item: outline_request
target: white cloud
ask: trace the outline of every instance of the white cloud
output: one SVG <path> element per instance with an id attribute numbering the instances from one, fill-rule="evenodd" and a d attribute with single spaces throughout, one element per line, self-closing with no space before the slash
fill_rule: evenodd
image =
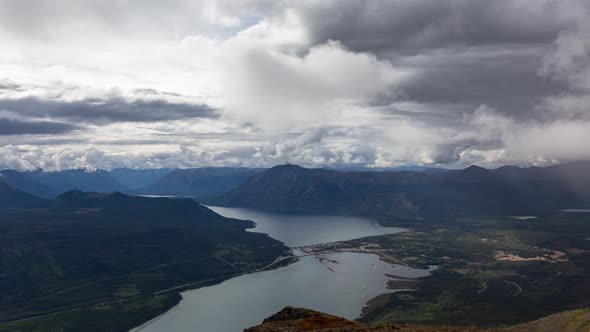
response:
<path id="1" fill-rule="evenodd" d="M 554 43 L 552 51 L 545 55 L 543 65 L 539 72 L 543 76 L 567 82 L 572 90 L 556 95 L 552 95 L 545 98 L 538 104 L 538 109 L 556 118 L 567 118 L 571 119 L 580 118 L 590 119 L 590 21 L 588 15 L 590 11 L 589 6 L 580 3 L 569 10 L 573 24 L 573 28 L 561 31 Z"/>
<path id="2" fill-rule="evenodd" d="M 244 121 L 251 121 L 271 130 L 299 129 L 311 125 L 327 125 L 349 108 L 353 111 L 367 106 L 370 100 L 381 94 L 388 93 L 406 73 L 394 69 L 388 62 L 378 60 L 375 56 L 365 53 L 356 53 L 343 48 L 337 41 L 313 47 L 303 57 L 274 50 L 265 50 L 250 48 L 241 51 L 233 49 L 231 40 L 226 47 L 229 58 L 223 67 L 224 79 L 224 91 L 227 101 L 224 105 L 231 116 Z"/>
<path id="3" fill-rule="evenodd" d="M 456 137 L 460 140 L 471 140 L 476 141 L 475 148 L 468 149 L 461 155 L 462 159 L 473 161 L 478 157 L 487 163 L 499 164 L 514 163 L 526 163 L 539 164 L 563 161 L 571 161 L 590 158 L 590 151 L 587 147 L 587 142 L 590 142 L 590 120 L 586 119 L 530 120 L 519 121 L 512 119 L 482 105 L 478 110 L 468 117 L 470 128 Z"/>
<path id="4" fill-rule="evenodd" d="M 477 2 L 457 1 L 450 8 L 445 1 L 379 2 L 251 0 L 150 1 L 24 0 L 0 2 L 0 74 L 0 99 L 32 98 L 68 102 L 97 99 L 156 100 L 195 105 L 205 104 L 221 110 L 221 118 L 193 118 L 163 117 L 161 121 L 85 122 L 85 129 L 56 135 L 0 135 L 0 168 L 41 168 L 185 167 L 221 165 L 269 166 L 287 161 L 312 166 L 349 164 L 384 167 L 406 164 L 461 165 L 469 163 L 541 163 L 590 157 L 583 143 L 588 141 L 590 114 L 590 32 L 588 5 L 573 1 L 506 1 L 480 7 Z M 486 6 L 502 13 L 514 13 L 513 8 L 530 8 L 532 18 L 521 20 L 519 15 L 485 16 L 481 25 L 473 24 Z M 523 109 L 504 108 L 501 102 L 529 96 Z M 27 120 L 30 115 L 0 109 L 1 118 Z M 539 20 L 550 12 L 549 23 L 538 30 Z M 39 113 L 35 120 L 56 121 L 48 114 Z M 561 89 L 536 83 L 544 81 L 559 82 Z M 351 22 L 357 15 L 356 9 L 364 9 L 358 21 Z M 461 113 L 487 103 L 465 116 Z M 443 15 L 442 26 L 435 18 Z M 389 13 L 400 19 L 392 22 Z"/>

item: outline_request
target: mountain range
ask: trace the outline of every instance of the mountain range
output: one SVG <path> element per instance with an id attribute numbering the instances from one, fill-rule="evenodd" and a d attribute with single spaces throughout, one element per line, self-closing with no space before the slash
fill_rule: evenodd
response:
<path id="1" fill-rule="evenodd" d="M 369 172 L 310 169 L 292 165 L 281 165 L 269 169 L 217 168 L 174 170 L 145 170 L 33 172 L 0 171 L 0 227 L 2 231 L 0 271 L 0 321 L 12 321 L 7 325 L 0 322 L 0 331 L 14 331 L 22 322 L 63 329 L 66 323 L 73 332 L 93 325 L 99 331 L 128 329 L 161 314 L 179 301 L 178 290 L 197 284 L 215 282 L 271 266 L 290 249 L 264 234 L 244 231 L 254 223 L 225 218 L 190 198 L 150 198 L 130 195 L 146 194 L 196 197 L 209 204 L 294 213 L 347 214 L 375 217 L 381 221 L 456 220 L 455 234 L 442 238 L 439 223 L 425 223 L 418 234 L 432 231 L 439 252 L 451 248 L 442 258 L 421 249 L 433 247 L 433 243 L 420 238 L 403 238 L 404 250 L 412 260 L 424 256 L 442 269 L 434 276 L 472 294 L 486 288 L 516 284 L 512 279 L 503 280 L 504 269 L 495 285 L 490 279 L 498 270 L 488 270 L 483 285 L 464 276 L 458 279 L 454 271 L 484 271 L 484 261 L 494 267 L 512 263 L 497 260 L 500 244 L 517 248 L 515 257 L 534 257 L 525 250 L 563 252 L 569 260 L 530 265 L 544 269 L 521 266 L 510 275 L 528 282 L 530 291 L 557 290 L 556 300 L 571 301 L 573 309 L 588 306 L 583 291 L 587 266 L 587 228 L 575 226 L 588 225 L 584 216 L 545 218 L 556 211 L 567 209 L 587 209 L 590 205 L 590 162 L 578 162 L 545 167 L 522 168 L 511 165 L 489 170 L 474 165 L 462 170 L 414 170 Z M 461 223 L 458 217 L 475 215 L 506 216 L 542 216 L 536 225 L 519 220 L 508 226 L 495 221 L 488 224 Z M 545 327 L 561 326 L 569 321 L 555 315 L 551 320 L 529 323 L 523 331 L 536 331 Z M 43 317 L 47 314 L 67 315 L 71 310 L 91 306 L 96 309 L 76 312 L 75 318 L 47 319 L 18 321 L 24 317 Z M 373 326 L 334 319 L 345 325 L 325 327 L 345 331 L 351 327 L 361 331 L 374 331 Z M 285 323 L 280 315 L 250 331 L 289 331 L 274 328 Z M 371 240 L 381 248 L 393 254 L 393 248 L 401 248 L 393 238 Z M 301 324 L 299 316 L 309 313 L 296 311 L 289 313 L 288 324 Z M 550 293 L 540 301 L 543 306 L 555 306 Z M 531 317 L 540 317 L 538 307 L 522 306 L 533 313 Z M 459 237 L 466 242 L 466 248 L 447 240 Z M 391 300 L 382 310 L 395 310 L 397 301 Z M 123 319 L 119 320 L 123 299 L 128 307 Z M 571 319 L 588 314 L 584 311 L 569 315 Z M 460 265 L 469 263 L 471 249 L 475 250 L 472 265 Z M 569 233 L 559 232 L 567 221 Z M 312 314 L 312 320 L 322 320 L 321 315 Z M 514 302 L 512 293 L 508 293 L 510 303 Z M 414 289 L 413 296 L 424 294 Z M 524 242 L 516 241 L 518 233 Z"/>
<path id="2" fill-rule="evenodd" d="M 546 167 L 521 168 L 510 166 L 489 170 L 474 165 L 462 170 L 370 172 L 343 172 L 315 169 L 308 169 L 293 165 L 276 166 L 252 177 L 243 184 L 209 202 L 215 205 L 253 208 L 284 212 L 343 214 L 403 218 L 438 218 L 468 214 L 519 215 L 534 215 L 550 213 L 556 210 L 576 207 L 581 208 L 590 206 L 590 162 L 579 162 Z"/>
<path id="3" fill-rule="evenodd" d="M 50 172 L 44 172 L 40 170 L 34 171 L 21 172 L 13 170 L 6 170 L 0 171 L 0 181 L 7 183 L 13 187 L 43 198 L 52 198 L 64 192 L 75 189 L 87 191 L 109 192 L 122 190 L 126 187 L 121 183 L 109 172 L 100 170 L 92 171 L 88 171 L 84 169 L 69 170 Z"/>
<path id="4" fill-rule="evenodd" d="M 251 177 L 264 171 L 264 169 L 259 169 L 222 167 L 223 168 L 203 168 L 175 170 L 165 175 L 150 185 L 131 192 L 149 195 L 173 195 L 197 197 L 197 198 L 218 196 L 234 188 L 243 183 Z"/>
<path id="5" fill-rule="evenodd" d="M 66 191 L 77 190 L 95 192 L 109 192 L 118 191 L 134 195 L 160 195 L 200 197 L 212 197 L 220 195 L 243 183 L 250 177 L 263 171 L 263 169 L 222 167 L 218 168 L 172 169 L 150 169 L 140 170 L 132 169 L 94 170 L 78 169 L 47 172 L 40 170 L 23 172 L 12 170 L 0 170 L 0 181 L 15 188 L 39 197 L 52 198 Z"/>
<path id="6" fill-rule="evenodd" d="M 162 195 L 195 197 L 209 204 L 223 206 L 244 207 L 293 213 L 348 214 L 412 220 L 419 218 L 450 218 L 460 215 L 541 215 L 568 208 L 586 208 L 590 206 L 590 162 L 576 162 L 546 167 L 535 167 L 523 168 L 512 166 L 489 169 L 473 166 L 460 170 L 443 170 L 358 172 L 303 168 L 295 165 L 282 165 L 267 169 L 231 168 L 210 168 L 171 170 L 128 170 L 98 171 L 72 170 L 57 172 L 22 172 L 6 170 L 0 172 L 0 182 L 4 183 L 3 204 L 8 204 L 8 187 L 39 197 L 50 198 L 66 191 L 74 190 L 102 192 L 119 191 L 134 195 Z"/>

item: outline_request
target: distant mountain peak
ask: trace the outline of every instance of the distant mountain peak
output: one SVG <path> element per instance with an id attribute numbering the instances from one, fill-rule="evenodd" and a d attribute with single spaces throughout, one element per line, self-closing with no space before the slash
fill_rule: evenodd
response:
<path id="1" fill-rule="evenodd" d="M 278 165 L 271 168 L 266 172 L 265 173 L 277 175 L 275 174 L 299 174 L 310 170 L 297 165 L 291 164 L 284 164 L 282 165 Z"/>
<path id="2" fill-rule="evenodd" d="M 102 204 L 105 202 L 123 202 L 130 197 L 119 192 L 97 193 L 99 192 L 86 192 L 76 189 L 74 189 L 63 193 L 56 197 L 55 201 L 62 206 L 91 207 L 97 204 Z"/>
<path id="3" fill-rule="evenodd" d="M 516 169 L 520 170 L 521 168 L 521 167 L 514 165 L 505 165 L 500 167 L 499 166 L 498 170 L 518 170 Z"/>
<path id="4" fill-rule="evenodd" d="M 292 164 L 283 164 L 281 165 L 277 165 L 271 168 L 272 169 L 306 169 L 298 165 Z"/>
<path id="5" fill-rule="evenodd" d="M 174 170 L 165 175 L 150 185 L 134 191 L 136 193 L 146 194 L 167 195 L 190 196 L 202 199 L 207 196 L 211 197 L 220 195 L 233 189 L 247 180 L 251 177 L 264 171 L 264 169 L 232 167 L 226 167 L 210 168 L 194 168 Z"/>
<path id="6" fill-rule="evenodd" d="M 489 170 L 480 166 L 476 165 L 472 165 L 464 169 L 464 171 L 472 173 L 476 173 L 474 172 L 480 173 L 489 172 Z"/>
<path id="7" fill-rule="evenodd" d="M 122 197 L 128 196 L 118 192 L 108 192 L 104 193 L 94 192 L 86 192 L 78 189 L 74 189 L 63 193 L 56 197 L 58 199 L 70 198 L 74 197 L 81 198 L 79 197 L 92 199 L 99 198 Z"/>

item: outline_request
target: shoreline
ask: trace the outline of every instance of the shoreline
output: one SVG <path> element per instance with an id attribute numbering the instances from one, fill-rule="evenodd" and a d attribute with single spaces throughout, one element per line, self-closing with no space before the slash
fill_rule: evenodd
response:
<path id="1" fill-rule="evenodd" d="M 156 292 L 155 294 L 174 292 L 180 297 L 180 300 L 161 313 L 138 325 L 127 330 L 129 332 L 138 332 L 145 327 L 149 326 L 152 323 L 157 321 L 176 308 L 184 298 L 182 293 L 202 288 L 216 285 L 240 276 L 277 269 L 291 265 L 299 261 L 299 256 L 293 255 L 291 256 L 278 256 L 273 262 L 269 264 L 254 270 L 240 273 L 231 276 L 223 277 L 218 277 L 206 280 L 195 282 L 191 284 L 206 283 L 212 281 L 212 279 L 216 279 L 215 281 L 208 284 L 197 287 L 192 287 L 188 284 L 178 286 L 168 289 Z M 280 264 L 287 261 L 287 263 L 283 265 Z M 292 248 L 290 248 L 292 253 Z"/>
<path id="2" fill-rule="evenodd" d="M 380 260 L 389 265 L 403 266 L 412 269 L 421 269 L 416 266 L 411 266 L 404 262 L 396 258 L 386 254 L 382 248 L 377 244 L 373 243 L 347 248 L 338 248 L 337 245 L 356 240 L 339 241 L 327 244 L 320 244 L 296 247 L 308 256 L 317 256 L 325 254 L 338 253 L 351 253 L 372 254 L 378 256 Z M 406 291 L 415 291 L 422 278 L 431 275 L 432 271 L 436 270 L 437 266 L 428 266 L 428 275 L 414 278 L 390 274 L 386 274 L 386 277 L 390 279 L 386 281 L 386 289 L 390 291 L 378 295 L 368 300 L 363 304 L 360 316 L 354 320 L 359 320 L 374 311 L 388 304 L 391 296 L 396 293 Z M 412 232 L 409 229 L 403 232 Z"/>
<path id="3" fill-rule="evenodd" d="M 291 256 L 279 256 L 270 264 L 254 270 L 237 274 L 220 280 L 211 284 L 198 287 L 189 287 L 178 291 L 179 296 L 183 299 L 182 293 L 204 287 L 212 286 L 243 275 L 272 270 L 288 266 L 297 262 L 301 257 L 312 256 L 316 257 L 320 254 L 329 253 L 344 253 L 351 252 L 365 254 L 373 254 L 378 256 L 380 260 L 387 264 L 407 266 L 408 265 L 391 257 L 387 257 L 382 254 L 366 250 L 349 250 L 342 248 L 329 252 L 314 253 L 303 250 L 303 248 L 317 246 L 331 246 L 343 242 L 361 239 L 363 237 L 353 239 L 315 244 L 311 245 L 289 247 Z M 172 311 L 179 305 L 180 301 L 162 313 L 127 331 L 130 332 L 139 332 L 144 328 L 164 317 L 168 313 Z M 368 300 L 361 307 L 361 316 L 363 316 L 366 308 L 374 308 L 375 299 L 380 298 L 386 295 L 388 296 L 394 292 L 386 292 Z M 386 228 L 395 228 L 400 229 L 396 232 L 381 235 L 388 235 L 412 231 L 409 229 L 392 226 L 385 226 L 375 219 L 366 219 Z M 252 227 L 248 227 L 245 231 L 252 232 L 256 232 L 256 222 L 245 219 L 253 223 Z M 385 288 L 391 290 L 390 284 L 393 280 L 391 275 L 385 275 L 391 279 L 387 281 Z M 300 256 L 293 251 L 299 250 L 303 253 Z M 393 289 L 399 291 L 406 289 Z M 284 261 L 289 261 L 285 264 L 283 264 Z M 281 240 L 275 239 L 275 240 L 283 242 Z"/>
<path id="4" fill-rule="evenodd" d="M 144 328 L 161 319 L 176 308 L 184 298 L 183 293 L 205 287 L 213 286 L 240 276 L 282 268 L 298 262 L 300 258 L 305 257 L 312 256 L 317 258 L 320 255 L 330 253 L 355 253 L 375 255 L 382 261 L 387 264 L 401 265 L 388 260 L 381 255 L 373 252 L 346 250 L 336 250 L 328 252 L 312 253 L 301 250 L 302 247 L 290 247 L 292 256 L 280 256 L 270 264 L 254 270 L 237 274 L 232 276 L 224 277 L 219 277 L 220 279 L 205 285 L 197 287 L 192 287 L 185 285 L 178 286 L 168 290 L 160 291 L 163 292 L 171 292 L 175 289 L 180 289 L 175 292 L 182 298 L 177 303 L 156 316 L 126 331 L 129 332 L 139 332 Z M 386 274 L 387 279 L 384 293 L 380 294 L 366 301 L 361 307 L 361 314 L 357 319 L 365 315 L 367 310 L 371 311 L 378 308 L 383 304 L 380 299 L 388 297 L 396 291 L 402 291 L 406 289 L 391 288 L 392 282 L 400 281 L 401 282 L 416 282 L 416 279 L 408 278 Z M 293 252 L 295 250 L 300 250 L 302 254 L 298 255 Z M 387 290 L 391 290 L 394 292 L 387 292 Z M 184 289 L 181 287 L 187 287 Z"/>

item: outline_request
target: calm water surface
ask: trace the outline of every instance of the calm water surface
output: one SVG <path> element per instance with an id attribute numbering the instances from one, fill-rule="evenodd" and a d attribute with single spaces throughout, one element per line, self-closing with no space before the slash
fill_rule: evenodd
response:
<path id="1" fill-rule="evenodd" d="M 314 244 L 348 240 L 364 237 L 402 232 L 405 229 L 392 227 L 382 227 L 375 221 L 357 217 L 321 215 L 301 215 L 269 213 L 251 209 L 214 207 L 210 206 L 209 208 L 221 215 L 226 217 L 256 221 L 256 228 L 249 231 L 264 233 L 275 239 L 282 241 L 288 246 L 293 247 Z"/>
<path id="2" fill-rule="evenodd" d="M 254 325 L 288 305 L 306 307 L 353 319 L 360 315 L 363 306 L 369 299 L 389 291 L 386 287 L 387 274 L 409 277 L 420 277 L 428 275 L 428 271 L 387 264 L 379 260 L 376 255 L 355 253 L 333 253 L 321 256 L 330 260 L 320 260 L 315 257 L 304 257 L 298 262 L 279 269 L 248 274 L 231 279 L 219 284 L 182 293 L 183 299 L 180 304 L 168 312 L 134 331 L 149 332 L 237 332 Z M 290 246 L 296 246 L 321 243 L 403 231 L 398 228 L 384 228 L 375 223 L 361 218 L 311 215 L 291 215 L 275 214 L 245 209 L 211 207 L 213 210 L 227 217 L 253 220 L 258 224 L 253 231 L 266 233 Z"/>

